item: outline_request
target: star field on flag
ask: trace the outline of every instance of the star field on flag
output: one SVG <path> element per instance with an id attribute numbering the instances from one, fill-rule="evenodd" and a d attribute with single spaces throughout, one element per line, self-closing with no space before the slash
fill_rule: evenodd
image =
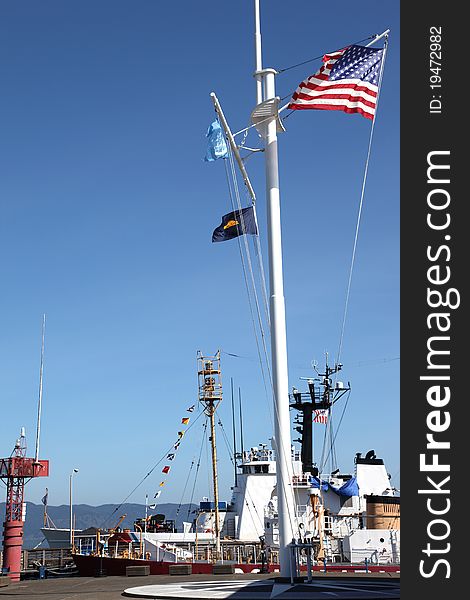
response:
<path id="1" fill-rule="evenodd" d="M 288 108 L 295 110 L 309 109 L 326 110 L 338 110 L 348 113 L 358 113 L 369 119 L 373 119 L 375 114 L 379 80 L 384 49 L 376 49 L 357 45 L 353 45 L 336 52 L 323 56 L 323 66 L 313 75 L 304 80 L 299 86 L 293 96 Z"/>

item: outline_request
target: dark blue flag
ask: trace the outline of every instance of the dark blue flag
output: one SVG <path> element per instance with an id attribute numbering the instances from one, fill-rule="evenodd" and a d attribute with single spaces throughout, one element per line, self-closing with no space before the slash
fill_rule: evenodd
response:
<path id="1" fill-rule="evenodd" d="M 244 234 L 248 234 L 257 235 L 258 233 L 254 209 L 253 206 L 234 211 L 227 214 L 222 217 L 222 222 L 214 231 L 212 237 L 212 242 L 219 242 L 229 240 Z"/>

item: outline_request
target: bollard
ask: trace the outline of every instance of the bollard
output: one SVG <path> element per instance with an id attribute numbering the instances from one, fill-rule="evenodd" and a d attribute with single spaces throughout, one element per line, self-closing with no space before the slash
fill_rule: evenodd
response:
<path id="1" fill-rule="evenodd" d="M 368 560 L 369 559 L 365 558 L 365 569 L 367 574 L 369 571 L 368 564 Z"/>

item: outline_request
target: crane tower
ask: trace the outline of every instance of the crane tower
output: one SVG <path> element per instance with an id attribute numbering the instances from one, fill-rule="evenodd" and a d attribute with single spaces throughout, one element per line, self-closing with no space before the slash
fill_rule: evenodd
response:
<path id="1" fill-rule="evenodd" d="M 10 457 L 0 459 L 0 477 L 6 485 L 6 505 L 4 527 L 3 554 L 3 566 L 12 581 L 20 581 L 21 555 L 23 539 L 23 531 L 26 509 L 26 504 L 24 498 L 24 492 L 25 484 L 32 478 L 49 476 L 49 461 L 26 457 L 26 445 L 24 429 L 23 428 Z"/>

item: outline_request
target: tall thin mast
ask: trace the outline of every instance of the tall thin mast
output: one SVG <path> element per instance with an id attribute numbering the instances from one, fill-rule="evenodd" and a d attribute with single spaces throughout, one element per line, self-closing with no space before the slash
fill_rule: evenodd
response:
<path id="1" fill-rule="evenodd" d="M 222 399 L 222 388 L 220 364 L 220 350 L 213 356 L 209 357 L 205 356 L 199 351 L 197 356 L 198 360 L 199 400 L 203 403 L 205 414 L 210 418 L 211 435 L 210 435 L 212 458 L 213 477 L 214 509 L 215 523 L 214 527 L 215 533 L 216 560 L 220 560 L 220 535 L 219 512 L 218 480 L 217 469 L 216 435 L 215 428 L 215 416 L 216 410 Z"/>
<path id="2" fill-rule="evenodd" d="M 244 445 L 243 428 L 243 419 L 242 402 L 241 389 L 239 386 L 238 390 L 239 404 L 239 409 L 240 431 L 240 450 L 243 456 Z"/>
<path id="3" fill-rule="evenodd" d="M 43 376 L 44 354 L 45 335 L 45 331 L 46 315 L 43 314 L 42 332 L 41 355 L 40 367 L 39 390 L 38 404 L 37 423 L 36 443 L 35 450 L 35 462 L 37 463 L 39 460 L 40 430 L 41 424 L 42 400 L 43 386 Z"/>
<path id="4" fill-rule="evenodd" d="M 234 486 L 237 487 L 238 480 L 237 473 L 237 458 L 236 437 L 235 416 L 234 397 L 233 378 L 231 378 L 231 400 L 232 422 L 233 446 L 234 471 Z"/>
<path id="5" fill-rule="evenodd" d="M 292 485 L 291 439 L 288 388 L 287 346 L 283 284 L 280 206 L 277 137 L 277 113 L 264 124 L 263 133 L 265 144 L 267 212 L 270 296 L 271 347 L 272 365 L 275 439 L 279 525 L 279 542 L 280 576 L 291 577 L 291 559 L 289 545 L 293 538 L 294 503 Z M 258 20 L 256 26 L 259 43 L 256 48 L 256 68 L 255 77 L 263 81 L 264 101 L 276 98 L 275 77 L 277 73 L 273 68 L 259 69 L 261 57 L 261 38 L 259 22 L 259 0 L 255 0 L 255 16 Z M 259 102 L 257 82 L 257 98 Z"/>

